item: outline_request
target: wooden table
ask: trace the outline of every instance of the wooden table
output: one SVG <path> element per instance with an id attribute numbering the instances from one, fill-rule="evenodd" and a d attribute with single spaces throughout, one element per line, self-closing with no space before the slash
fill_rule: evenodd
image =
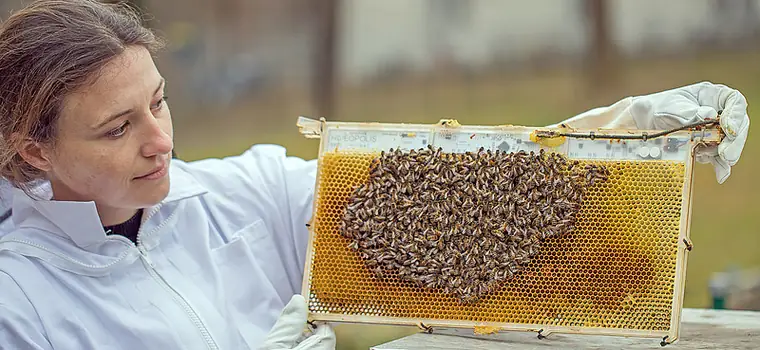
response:
<path id="1" fill-rule="evenodd" d="M 719 310 L 683 309 L 680 339 L 675 343 L 662 348 L 659 339 L 645 338 L 630 338 L 603 336 L 552 334 L 544 339 L 537 339 L 536 333 L 524 332 L 501 332 L 497 334 L 485 336 L 474 336 L 472 329 L 436 329 L 433 334 L 420 333 L 373 347 L 372 350 L 414 350 L 418 349 L 435 350 L 459 350 L 476 349 L 480 350 L 503 349 L 545 349 L 554 348 L 577 349 L 760 349 L 760 312 Z"/>

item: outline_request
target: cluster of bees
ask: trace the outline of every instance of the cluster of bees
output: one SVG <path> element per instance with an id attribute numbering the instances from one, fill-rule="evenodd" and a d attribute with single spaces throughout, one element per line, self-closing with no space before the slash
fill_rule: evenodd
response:
<path id="1" fill-rule="evenodd" d="M 436 289 L 454 295 L 463 303 L 476 301 L 522 270 L 539 251 L 543 240 L 574 230 L 575 217 L 588 187 L 599 181 L 607 181 L 608 172 L 604 167 L 589 165 L 582 167 L 555 153 L 485 151 L 471 152 L 460 154 L 448 153 L 430 146 L 421 150 L 383 152 L 373 161 L 368 181 L 355 189 L 348 203 L 340 228 L 341 235 L 349 239 L 349 246 L 359 254 L 368 266 L 379 278 L 396 277 L 424 288 Z"/>

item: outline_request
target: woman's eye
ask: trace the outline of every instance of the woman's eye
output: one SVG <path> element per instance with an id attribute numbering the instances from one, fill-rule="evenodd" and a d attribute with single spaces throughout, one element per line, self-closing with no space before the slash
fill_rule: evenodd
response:
<path id="1" fill-rule="evenodd" d="M 123 124 L 107 133 L 107 136 L 114 138 L 117 138 L 123 136 L 126 132 L 129 122 L 124 122 Z"/>
<path id="2" fill-rule="evenodd" d="M 151 110 L 157 110 L 162 108 L 165 102 L 168 98 L 167 96 L 163 96 L 160 100 L 151 106 Z"/>

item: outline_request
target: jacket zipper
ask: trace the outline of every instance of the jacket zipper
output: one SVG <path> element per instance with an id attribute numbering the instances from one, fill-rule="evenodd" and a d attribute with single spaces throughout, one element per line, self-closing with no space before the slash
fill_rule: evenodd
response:
<path id="1" fill-rule="evenodd" d="M 196 311 L 192 308 L 185 298 L 164 279 L 157 270 L 148 255 L 147 251 L 141 243 L 142 225 L 138 231 L 136 247 L 140 253 L 141 258 L 149 273 L 157 283 L 163 287 L 184 310 L 201 334 L 208 348 L 212 350 L 219 350 L 218 346 L 212 337 L 208 329 L 200 318 Z M 159 209 L 156 206 L 146 217 L 144 221 L 146 221 Z"/>

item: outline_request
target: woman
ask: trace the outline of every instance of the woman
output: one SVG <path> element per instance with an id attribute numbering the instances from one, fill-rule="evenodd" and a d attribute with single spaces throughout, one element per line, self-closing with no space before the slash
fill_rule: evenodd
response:
<path id="1" fill-rule="evenodd" d="M 282 147 L 257 145 L 239 156 L 191 162 L 172 160 L 172 121 L 164 93 L 166 84 L 151 58 L 161 44 L 126 8 L 101 4 L 93 0 L 41 0 L 14 14 L 0 29 L 0 131 L 1 135 L 0 174 L 14 185 L 12 227 L 0 240 L 0 349 L 228 349 L 269 348 L 325 349 L 334 347 L 334 335 L 329 326 L 320 325 L 304 339 L 301 334 L 306 322 L 306 304 L 300 292 L 308 233 L 304 225 L 310 218 L 316 163 L 286 156 Z M 593 110 L 569 120 L 569 124 L 589 126 L 619 125 L 644 128 L 663 127 L 718 115 L 716 110 L 724 110 L 721 124 L 730 136 L 718 149 L 704 153 L 705 160 L 721 165 L 719 174 L 738 160 L 747 132 L 746 101 L 735 89 L 705 83 L 661 93 L 623 100 L 607 108 Z M 41 181 L 50 185 L 48 195 L 35 195 L 30 185 Z"/>
<path id="2" fill-rule="evenodd" d="M 161 43 L 126 9 L 84 0 L 50 0 L 33 3 L 7 20 L 0 32 L 0 99 L 2 146 L 0 173 L 21 190 L 14 194 L 13 219 L 15 230 L 3 236 L 0 255 L 0 347 L 12 349 L 246 349 L 260 346 L 294 348 L 306 324 L 304 298 L 295 297 L 274 328 L 281 309 L 299 292 L 307 237 L 305 228 L 313 182 L 314 163 L 286 157 L 282 147 L 258 146 L 236 158 L 188 163 L 169 159 L 173 147 L 171 115 L 164 97 L 165 82 L 150 57 Z M 299 344 L 299 348 L 334 348 L 334 336 L 328 327 L 318 327 L 314 335 Z M 43 178 L 50 183 L 53 200 L 36 199 L 29 184 Z"/>

